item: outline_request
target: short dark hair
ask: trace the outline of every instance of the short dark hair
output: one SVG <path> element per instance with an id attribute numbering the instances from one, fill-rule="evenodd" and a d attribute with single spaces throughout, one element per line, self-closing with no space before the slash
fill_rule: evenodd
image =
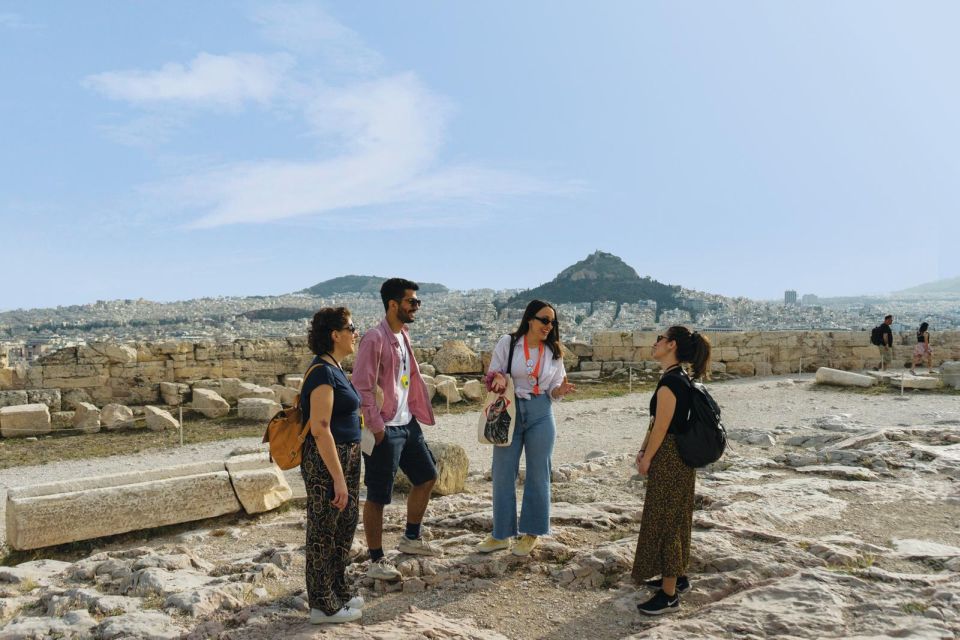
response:
<path id="1" fill-rule="evenodd" d="M 313 317 L 308 335 L 308 345 L 313 354 L 320 355 L 329 352 L 333 349 L 332 331 L 345 329 L 352 314 L 347 307 L 327 307 L 319 310 Z"/>
<path id="2" fill-rule="evenodd" d="M 386 311 L 389 305 L 389 301 L 401 302 L 407 289 L 408 290 L 418 291 L 419 287 L 417 283 L 403 278 L 391 278 L 383 282 L 380 291 L 381 298 Z"/>
<path id="3" fill-rule="evenodd" d="M 889 314 L 884 317 L 884 320 L 892 320 L 893 316 L 890 314 Z"/>

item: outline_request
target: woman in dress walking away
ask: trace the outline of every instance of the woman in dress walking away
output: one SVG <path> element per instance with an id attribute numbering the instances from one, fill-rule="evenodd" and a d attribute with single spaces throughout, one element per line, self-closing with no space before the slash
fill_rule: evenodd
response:
<path id="1" fill-rule="evenodd" d="M 928 373 L 933 373 L 932 360 L 932 351 L 930 345 L 929 325 L 926 321 L 919 326 L 917 333 L 917 343 L 914 350 L 911 371 L 912 374 L 916 374 L 915 368 L 926 356 Z"/>
<path id="2" fill-rule="evenodd" d="M 674 326 L 658 337 L 653 347 L 653 358 L 658 361 L 663 372 L 650 403 L 650 424 L 643 444 L 635 459 L 639 473 L 648 477 L 640 530 L 632 572 L 633 580 L 657 590 L 649 600 L 637 605 L 639 611 L 647 616 L 678 611 L 680 602 L 679 594 L 691 589 L 686 572 L 689 561 L 695 488 L 695 469 L 684 464 L 680 458 L 674 435 L 685 432 L 691 403 L 690 378 L 702 379 L 708 371 L 711 352 L 710 342 L 705 337 L 682 326 Z M 683 362 L 692 365 L 689 377 L 682 367 Z"/>

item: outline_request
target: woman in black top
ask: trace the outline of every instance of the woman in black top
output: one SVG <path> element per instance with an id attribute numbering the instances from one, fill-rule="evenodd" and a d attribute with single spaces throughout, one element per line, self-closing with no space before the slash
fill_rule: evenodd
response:
<path id="1" fill-rule="evenodd" d="M 309 346 L 316 356 L 307 372 L 301 388 L 301 407 L 304 424 L 309 424 L 311 436 L 304 443 L 301 469 L 307 493 L 306 552 L 306 581 L 312 624 L 347 622 L 361 618 L 363 599 L 352 594 L 346 582 L 345 572 L 357 524 L 361 459 L 359 442 L 360 438 L 359 396 L 340 365 L 341 361 L 355 351 L 356 331 L 348 308 L 322 308 L 313 318 L 308 338 Z"/>
<path id="2" fill-rule="evenodd" d="M 930 345 L 929 324 L 926 322 L 922 322 L 917 331 L 917 343 L 914 350 L 911 371 L 912 374 L 916 374 L 916 366 L 921 363 L 925 356 L 927 360 L 928 373 L 933 373 L 932 360 L 932 351 Z"/>
<path id="3" fill-rule="evenodd" d="M 687 466 L 680 459 L 674 436 L 686 430 L 691 400 L 691 381 L 680 363 L 691 363 L 693 379 L 704 378 L 709 364 L 711 351 L 710 342 L 705 337 L 682 326 L 672 326 L 664 335 L 658 336 L 653 348 L 653 356 L 661 365 L 663 373 L 650 403 L 650 426 L 636 460 L 639 473 L 648 477 L 640 530 L 632 573 L 633 580 L 657 589 L 654 596 L 637 607 L 642 614 L 655 615 L 679 610 L 679 594 L 690 589 L 689 581 L 685 574 L 689 560 L 695 487 L 695 469 Z"/>

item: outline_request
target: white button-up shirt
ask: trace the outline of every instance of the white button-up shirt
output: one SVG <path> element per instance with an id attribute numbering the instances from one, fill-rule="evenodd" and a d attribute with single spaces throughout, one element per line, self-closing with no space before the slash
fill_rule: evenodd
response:
<path id="1" fill-rule="evenodd" d="M 536 360 L 540 360 L 539 387 L 541 393 L 550 393 L 561 385 L 566 375 L 564 363 L 562 357 L 554 359 L 552 351 L 544 342 L 539 348 L 530 350 L 530 356 L 535 368 Z M 525 399 L 530 399 L 533 391 L 533 385 L 529 378 L 523 346 L 523 337 L 517 340 L 515 345 L 511 370 L 516 396 Z M 488 372 L 496 372 L 507 373 L 507 362 L 511 337 L 509 334 L 501 337 L 494 348 Z M 546 353 L 541 356 L 541 348 L 546 348 Z"/>

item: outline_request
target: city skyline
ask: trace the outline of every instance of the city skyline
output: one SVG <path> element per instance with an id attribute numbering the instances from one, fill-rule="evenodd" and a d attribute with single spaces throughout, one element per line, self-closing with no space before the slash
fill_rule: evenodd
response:
<path id="1" fill-rule="evenodd" d="M 589 7 L 570 2 L 452 4 L 422 0 L 405 4 L 326 2 L 165 3 L 161 5 L 51 2 L 36 5 L 0 0 L 0 73 L 8 85 L 0 106 L 0 228 L 10 274 L 0 287 L 0 310 L 63 306 L 115 299 L 185 300 L 219 296 L 280 295 L 344 274 L 394 274 L 462 289 L 533 289 L 597 248 L 618 255 L 644 277 L 718 295 L 776 301 L 786 289 L 822 297 L 882 294 L 960 274 L 960 256 L 949 244 L 960 233 L 954 168 L 960 141 L 960 94 L 945 81 L 960 48 L 950 29 L 960 15 L 954 3 L 931 2 L 920 13 L 898 3 L 855 1 L 838 5 L 774 5 L 754 2 L 690 5 L 617 1 Z"/>

